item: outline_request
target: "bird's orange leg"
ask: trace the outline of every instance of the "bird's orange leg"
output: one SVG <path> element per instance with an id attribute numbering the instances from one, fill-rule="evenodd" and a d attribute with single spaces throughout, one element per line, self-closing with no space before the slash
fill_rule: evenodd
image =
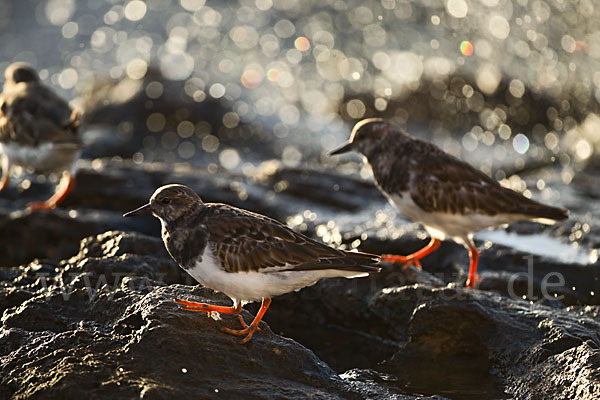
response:
<path id="1" fill-rule="evenodd" d="M 175 298 L 175 302 L 181 305 L 180 309 L 182 310 L 198 312 L 207 312 L 209 317 L 210 317 L 212 311 L 230 314 L 239 314 L 238 319 L 243 328 L 247 328 L 249 327 L 246 323 L 241 314 L 242 310 L 242 306 L 241 303 L 235 306 L 230 307 L 216 306 L 203 303 L 192 302 L 184 300 L 176 299 Z M 257 330 L 261 330 L 258 327 Z"/>
<path id="2" fill-rule="evenodd" d="M 2 177 L 1 179 L 0 177 L 0 191 L 4 190 L 7 187 L 10 180 L 10 176 L 8 172 L 7 174 L 7 171 L 4 171 Z"/>
<path id="3" fill-rule="evenodd" d="M 476 274 L 478 263 L 479 253 L 475 247 L 469 248 L 470 264 L 468 278 L 466 282 L 466 287 L 471 288 L 475 288 L 477 283 L 481 278 Z"/>
<path id="4" fill-rule="evenodd" d="M 426 256 L 436 250 L 440 246 L 441 242 L 439 239 L 432 238 L 430 242 L 424 247 L 416 252 L 406 256 L 396 255 L 382 255 L 381 261 L 384 261 L 396 263 L 403 263 L 405 264 L 404 268 L 406 268 L 413 264 L 419 268 L 421 268 L 420 259 Z"/>
<path id="5" fill-rule="evenodd" d="M 33 210 L 47 210 L 54 209 L 68 194 L 75 186 L 75 178 L 70 175 L 72 174 L 67 174 L 66 183 L 63 183 L 62 179 L 57 190 L 54 195 L 47 200 L 43 202 L 33 202 L 28 205 L 28 209 Z"/>
<path id="6" fill-rule="evenodd" d="M 258 325 L 266 312 L 271 303 L 271 298 L 264 298 L 260 309 L 258 313 L 250 325 L 241 330 L 237 330 L 226 328 L 222 328 L 221 331 L 227 333 L 232 334 L 237 336 L 248 335 L 239 343 L 243 344 L 248 342 L 252 337 L 255 332 L 259 329 Z"/>
<path id="7" fill-rule="evenodd" d="M 4 154 L 1 165 L 2 172 L 2 176 L 0 179 L 0 191 L 4 190 L 8 185 L 10 180 L 11 170 L 10 162 L 9 162 L 7 157 Z"/>
<path id="8" fill-rule="evenodd" d="M 182 310 L 198 312 L 206 312 L 210 316 L 211 312 L 216 312 L 230 314 L 240 314 L 242 311 L 242 304 L 240 303 L 234 305 L 230 307 L 213 305 L 202 303 L 187 301 L 186 300 L 174 299 L 175 302 L 180 305 L 180 309 Z"/>

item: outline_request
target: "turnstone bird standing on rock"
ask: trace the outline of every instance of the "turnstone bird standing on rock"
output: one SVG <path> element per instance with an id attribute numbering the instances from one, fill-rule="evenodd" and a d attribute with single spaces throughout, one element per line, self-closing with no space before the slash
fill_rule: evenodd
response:
<path id="1" fill-rule="evenodd" d="M 544 223 L 550 223 L 568 218 L 568 211 L 562 208 L 548 206 L 527 198 L 517 192 L 503 187 L 491 178 L 464 162 L 446 153 L 433 144 L 409 136 L 403 129 L 378 118 L 361 120 L 353 128 L 349 142 L 329 154 L 333 155 L 353 151 L 361 153 L 370 165 L 378 188 L 402 214 L 415 221 L 422 223 L 432 238 L 428 245 L 416 252 L 407 256 L 387 255 L 382 256 L 382 261 L 413 263 L 420 267 L 418 260 L 437 249 L 441 241 L 448 237 L 462 244 L 469 250 L 470 265 L 466 287 L 475 287 L 478 277 L 476 273 L 479 254 L 473 241 L 473 232 L 519 220 L 532 220 Z"/>
<path id="2" fill-rule="evenodd" d="M 224 332 L 239 336 L 246 335 L 242 343 L 250 340 L 271 302 L 271 297 L 280 295 L 312 285 L 322 278 L 339 277 L 351 278 L 364 276 L 380 270 L 376 265 L 380 258 L 375 255 L 337 250 L 295 232 L 281 223 L 264 216 L 224 204 L 204 203 L 194 191 L 183 185 L 172 184 L 157 189 L 150 199 L 150 203 L 123 215 L 130 216 L 151 213 L 161 221 L 163 241 L 170 255 L 186 272 L 203 285 L 225 294 L 233 300 L 233 306 L 226 307 L 175 299 L 183 310 L 210 313 L 214 311 L 221 313 L 237 314 L 243 329 L 239 330 L 223 328 Z M 241 315 L 243 303 L 262 300 L 260 310 L 250 325 L 246 324 Z"/>
<path id="3" fill-rule="evenodd" d="M 36 202 L 29 205 L 29 209 L 52 209 L 63 199 L 74 186 L 74 165 L 80 153 L 81 142 L 78 136 L 79 119 L 77 113 L 71 109 L 67 102 L 61 98 L 48 87 L 41 83 L 35 69 L 24 63 L 13 63 L 5 71 L 5 81 L 2 94 L 0 96 L 0 153 L 2 153 L 2 176 L 0 180 L 0 191 L 4 189 L 8 184 L 12 167 L 17 165 L 44 173 L 61 173 L 62 177 L 54 196 L 43 202 Z"/>

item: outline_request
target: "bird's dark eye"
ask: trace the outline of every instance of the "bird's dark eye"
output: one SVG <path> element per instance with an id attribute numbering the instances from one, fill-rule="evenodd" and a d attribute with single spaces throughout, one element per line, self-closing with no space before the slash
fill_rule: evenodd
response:
<path id="1" fill-rule="evenodd" d="M 164 205 L 166 205 L 170 203 L 171 201 L 171 199 L 167 197 L 160 199 L 159 202 Z"/>

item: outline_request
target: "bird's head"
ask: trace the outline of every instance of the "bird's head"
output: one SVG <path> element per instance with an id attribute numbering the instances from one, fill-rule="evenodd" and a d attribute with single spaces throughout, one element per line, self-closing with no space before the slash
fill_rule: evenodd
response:
<path id="1" fill-rule="evenodd" d="M 195 208 L 204 204 L 199 196 L 191 189 L 185 185 L 175 184 L 170 184 L 157 189 L 151 197 L 149 203 L 135 210 L 129 212 L 123 215 L 125 217 L 148 214 L 151 214 L 168 223 L 176 220 L 182 216 L 188 213 Z"/>
<path id="2" fill-rule="evenodd" d="M 370 118 L 362 120 L 355 124 L 352 130 L 349 141 L 338 148 L 330 152 L 329 155 L 337 155 L 351 151 L 355 151 L 362 154 L 368 158 L 374 152 L 383 145 L 385 141 L 389 136 L 397 133 L 391 124 L 380 118 Z"/>
<path id="3" fill-rule="evenodd" d="M 5 84 L 16 84 L 22 82 L 36 82 L 40 80 L 37 73 L 29 64 L 22 62 L 15 62 L 8 66 L 5 71 L 4 75 L 5 79 Z"/>

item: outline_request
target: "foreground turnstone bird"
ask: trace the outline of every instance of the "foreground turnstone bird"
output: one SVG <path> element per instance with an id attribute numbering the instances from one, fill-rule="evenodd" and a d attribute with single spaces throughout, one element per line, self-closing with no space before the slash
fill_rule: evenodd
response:
<path id="1" fill-rule="evenodd" d="M 63 199 L 74 186 L 74 166 L 80 152 L 81 144 L 78 134 L 79 119 L 77 113 L 71 109 L 68 103 L 41 82 L 35 70 L 25 63 L 13 63 L 5 71 L 5 81 L 2 94 L 0 94 L 0 153 L 2 153 L 2 177 L 0 181 L 0 192 L 8 185 L 12 168 L 16 165 L 33 169 L 41 173 L 61 173 L 62 177 L 54 196 L 43 202 L 36 202 L 29 205 L 29 209 L 52 209 Z"/>
<path id="2" fill-rule="evenodd" d="M 151 213 L 161 221 L 163 241 L 171 257 L 198 282 L 205 286 L 225 294 L 233 300 L 233 306 L 226 307 L 175 299 L 182 310 L 237 314 L 243 329 L 239 330 L 223 328 L 224 332 L 239 336 L 246 335 L 242 343 L 250 340 L 271 302 L 271 297 L 280 295 L 312 285 L 322 278 L 339 277 L 351 278 L 365 276 L 372 272 L 378 272 L 379 257 L 369 254 L 337 250 L 309 238 L 268 217 L 224 204 L 204 203 L 194 191 L 183 185 L 171 184 L 155 190 L 148 204 L 125 214 L 124 217 Z M 246 324 L 241 315 L 243 303 L 261 300 L 263 305 L 250 325 Z"/>
<path id="3" fill-rule="evenodd" d="M 418 260 L 437 249 L 441 241 L 448 237 L 462 244 L 469 250 L 470 265 L 466 287 L 475 287 L 478 277 L 476 273 L 479 254 L 473 240 L 473 232 L 519 220 L 532 220 L 544 223 L 550 223 L 568 218 L 568 211 L 562 208 L 548 206 L 527 198 L 519 193 L 502 186 L 488 176 L 462 161 L 448 154 L 433 144 L 409 136 L 403 129 L 378 118 L 361 120 L 353 128 L 349 142 L 332 151 L 330 155 L 354 151 L 361 153 L 370 165 L 378 188 L 401 213 L 412 220 L 422 223 L 432 238 L 429 244 L 422 249 L 408 256 L 384 255 L 382 261 L 399 262 L 420 265 Z"/>

